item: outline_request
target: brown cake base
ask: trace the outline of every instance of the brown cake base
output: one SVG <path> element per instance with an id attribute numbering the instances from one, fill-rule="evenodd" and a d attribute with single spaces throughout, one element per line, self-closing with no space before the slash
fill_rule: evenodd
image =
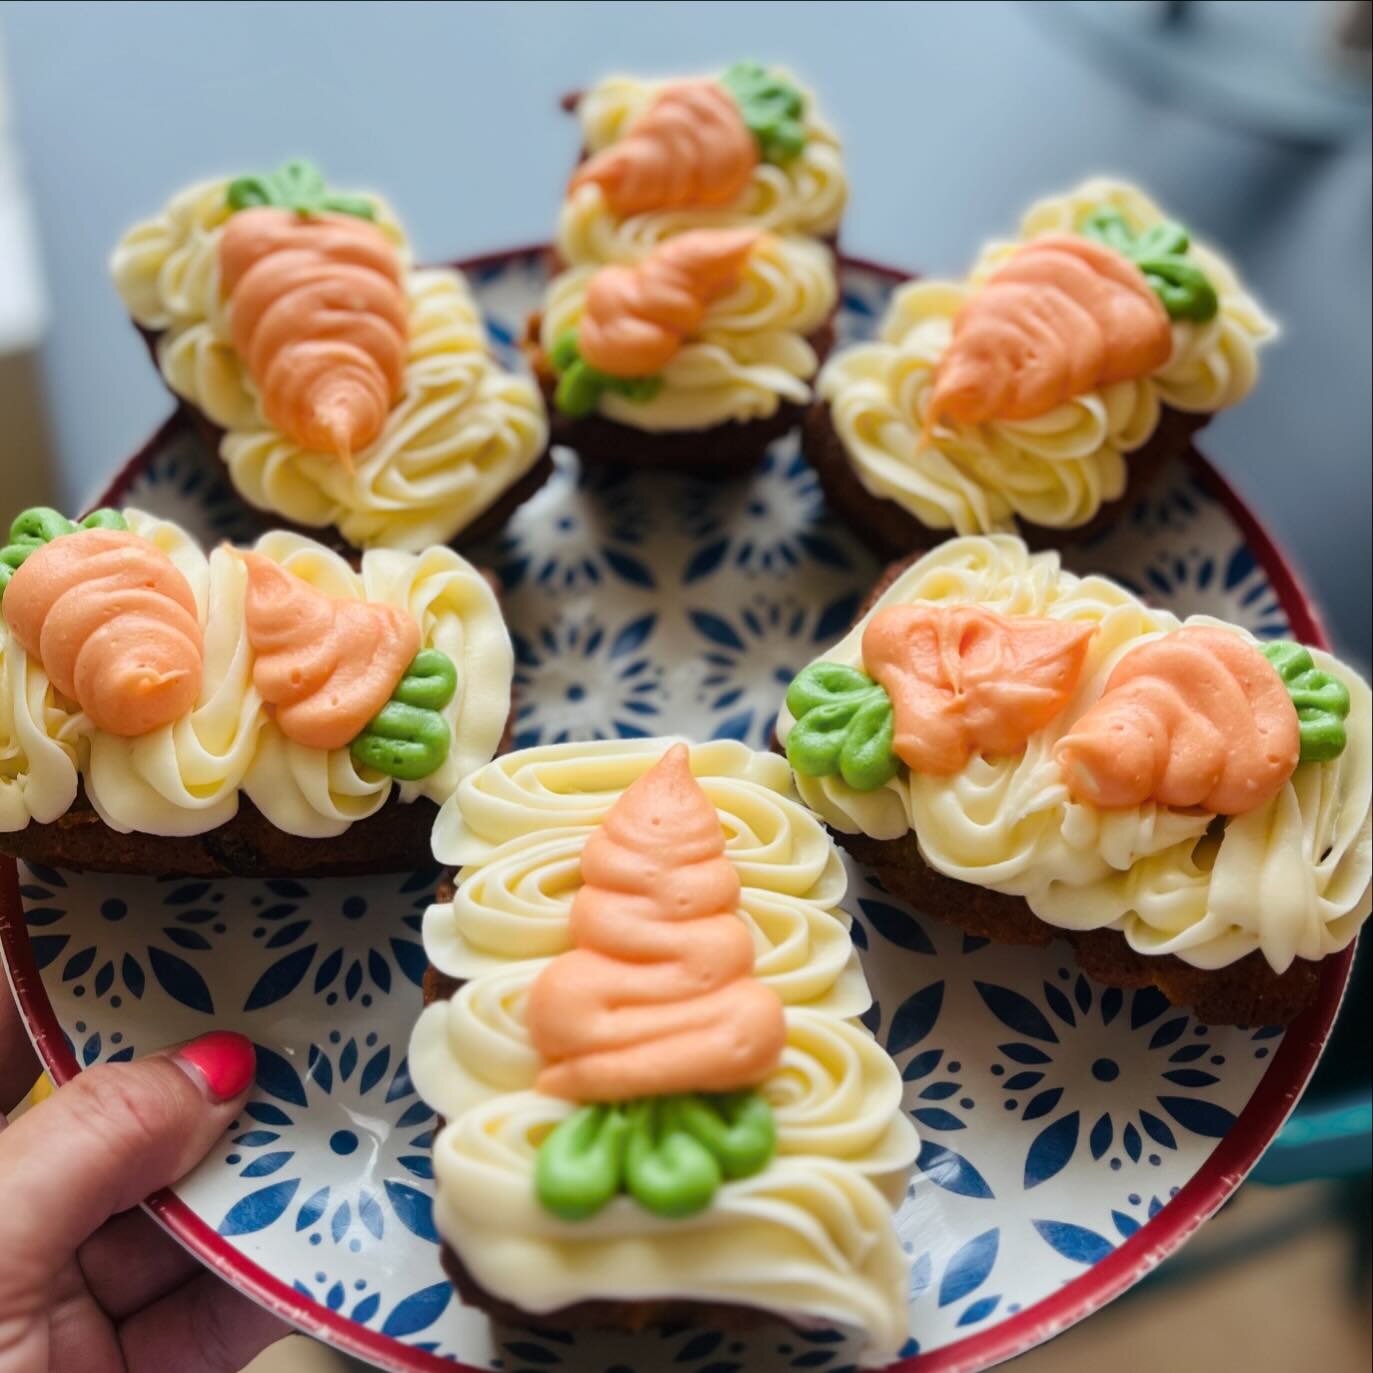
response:
<path id="1" fill-rule="evenodd" d="M 743 1332 L 785 1319 L 779 1315 L 748 1306 L 684 1300 L 658 1300 L 636 1301 L 588 1300 L 547 1312 L 531 1313 L 493 1295 L 473 1278 L 454 1250 L 446 1243 L 441 1246 L 440 1261 L 464 1304 L 484 1312 L 494 1321 L 515 1326 L 578 1330 L 595 1329 L 634 1333 L 657 1327 L 703 1328 Z"/>
<path id="2" fill-rule="evenodd" d="M 0 852 L 23 861 L 53 868 L 125 874 L 213 877 L 332 877 L 419 870 L 431 864 L 430 835 L 438 807 L 425 797 L 403 804 L 394 793 L 374 815 L 353 824 L 340 835 L 326 838 L 296 837 L 277 828 L 243 795 L 233 819 L 203 834 L 183 837 L 119 832 L 105 825 L 81 789 L 70 810 L 51 823 L 31 823 L 23 830 L 0 834 Z"/>
<path id="3" fill-rule="evenodd" d="M 743 1332 L 783 1318 L 774 1313 L 735 1304 L 668 1299 L 635 1301 L 587 1300 L 549 1312 L 531 1313 L 493 1294 L 475 1280 L 454 1249 L 446 1241 L 441 1244 L 441 1263 L 464 1304 L 482 1311 L 495 1321 L 516 1326 L 573 1329 L 608 1329 L 633 1333 L 656 1326 L 695 1326 Z M 423 1005 L 452 998 L 463 984 L 430 966 L 423 979 Z M 452 875 L 446 875 L 436 889 L 435 902 L 451 901 L 455 887 Z M 442 1117 L 435 1119 L 435 1139 L 445 1123 Z"/>
<path id="4" fill-rule="evenodd" d="M 895 501 L 871 494 L 860 480 L 832 420 L 829 403 L 818 400 L 810 406 L 803 421 L 802 452 L 818 476 L 829 508 L 882 557 L 897 558 L 917 550 L 926 550 L 954 536 L 953 529 L 928 527 Z M 1147 443 L 1127 457 L 1127 489 L 1120 498 L 1104 503 L 1092 519 L 1078 527 L 1061 529 L 1020 521 L 1017 530 L 1032 549 L 1051 549 L 1082 542 L 1105 530 L 1146 490 L 1165 465 L 1188 450 L 1193 436 L 1210 421 L 1210 415 L 1187 414 L 1164 406 L 1157 427 Z"/>
<path id="5" fill-rule="evenodd" d="M 503 528 L 515 510 L 543 486 L 554 471 L 550 448 L 547 444 L 533 466 L 497 497 L 495 501 L 450 540 L 448 545 L 459 551 L 467 550 Z M 356 557 L 360 550 L 346 539 L 336 526 L 315 527 L 298 524 L 273 511 L 252 504 L 229 482 L 229 486 L 246 511 L 250 512 L 263 530 L 286 529 L 310 538 L 345 556 Z M 167 388 L 215 459 L 227 468 L 220 456 L 220 445 L 226 431 L 196 407 Z M 162 333 L 134 325 L 161 377 L 158 348 Z"/>
<path id="6" fill-rule="evenodd" d="M 800 424 L 808 407 L 784 401 L 770 417 L 746 421 L 730 421 L 701 430 L 645 431 L 595 414 L 575 419 L 557 411 L 554 401 L 557 379 L 548 366 L 538 342 L 540 318 L 536 313 L 530 317 L 524 341 L 549 412 L 551 442 L 572 448 L 585 463 L 640 469 L 667 469 L 717 473 L 747 472 L 761 461 L 771 443 Z M 831 321 L 807 338 L 822 364 L 834 343 L 834 329 Z"/>
<path id="7" fill-rule="evenodd" d="M 340 835 L 318 839 L 291 835 L 277 828 L 241 793 L 235 817 L 217 828 L 196 836 L 164 836 L 142 833 L 123 834 L 106 825 L 90 803 L 82 781 L 72 807 L 53 823 L 31 823 L 22 830 L 0 834 L 0 854 L 43 867 L 134 875 L 215 877 L 290 878 L 357 876 L 418 870 L 432 865 L 431 833 L 439 806 L 424 796 L 405 804 L 394 792 L 374 815 L 354 823 Z M 509 752 L 513 739 L 516 707 L 512 692 L 511 706 L 496 756 Z"/>
<path id="8" fill-rule="evenodd" d="M 1275 974 L 1259 951 L 1215 971 L 1198 969 L 1171 955 L 1142 955 L 1132 950 L 1122 932 L 1110 929 L 1082 932 L 1064 931 L 1037 918 L 1025 900 L 939 874 L 923 860 L 914 835 L 887 841 L 835 832 L 834 838 L 860 863 L 870 869 L 888 892 L 930 916 L 997 943 L 1043 946 L 1062 938 L 1071 944 L 1077 964 L 1097 982 L 1127 990 L 1155 986 L 1172 1004 L 1192 1010 L 1201 1021 L 1210 1025 L 1268 1026 L 1289 1024 L 1314 1000 L 1319 982 L 1319 965 L 1298 958 L 1284 974 Z"/>

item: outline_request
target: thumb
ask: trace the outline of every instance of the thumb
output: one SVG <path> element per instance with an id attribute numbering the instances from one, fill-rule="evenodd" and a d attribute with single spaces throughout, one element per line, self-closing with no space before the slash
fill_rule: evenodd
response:
<path id="1" fill-rule="evenodd" d="M 0 1254 L 24 1254 L 26 1277 L 46 1284 L 84 1241 L 112 1215 L 132 1207 L 153 1192 L 179 1179 L 201 1160 L 225 1130 L 254 1079 L 255 1057 L 251 1041 L 239 1034 L 217 1030 L 183 1046 L 134 1063 L 103 1065 L 87 1070 L 0 1133 Z"/>

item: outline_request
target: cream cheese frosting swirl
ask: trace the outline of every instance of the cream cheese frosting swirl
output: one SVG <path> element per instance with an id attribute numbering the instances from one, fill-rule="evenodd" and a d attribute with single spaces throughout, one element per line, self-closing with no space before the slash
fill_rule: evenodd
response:
<path id="1" fill-rule="evenodd" d="M 828 361 L 816 383 L 859 479 L 871 494 L 896 502 L 928 527 L 970 534 L 1012 529 L 1017 518 L 1048 527 L 1069 528 L 1083 524 L 1126 490 L 1128 457 L 1154 435 L 1163 405 L 1188 413 L 1213 413 L 1239 402 L 1254 386 L 1258 373 L 1258 347 L 1276 335 L 1277 328 L 1241 285 L 1231 265 L 1206 245 L 1193 241 L 1187 255 L 1207 275 L 1219 298 L 1218 313 L 1206 323 L 1173 320 L 1171 353 L 1163 366 L 1140 378 L 1100 385 L 1033 419 L 989 421 L 977 424 L 939 423 L 928 444 L 921 437 L 940 362 L 952 339 L 954 319 L 971 294 L 1024 243 L 1047 235 L 1078 232 L 1088 214 L 1102 206 L 1117 211 L 1134 233 L 1163 221 L 1163 212 L 1136 188 L 1119 182 L 1094 178 L 1066 195 L 1042 200 L 1025 215 L 1018 239 L 985 247 L 966 282 L 914 281 L 895 292 L 876 341 L 843 350 Z"/>
<path id="2" fill-rule="evenodd" d="M 441 804 L 463 777 L 489 760 L 499 745 L 509 712 L 513 653 L 495 595 L 479 571 L 446 546 L 415 554 L 375 549 L 363 555 L 359 572 L 330 550 L 303 536 L 275 530 L 256 543 L 257 552 L 332 596 L 355 597 L 404 609 L 418 623 L 423 647 L 441 650 L 456 664 L 458 689 L 443 713 L 451 730 L 452 748 L 442 767 L 420 782 L 402 782 L 361 767 L 346 747 L 326 751 L 296 744 L 281 734 L 253 683 L 253 657 L 245 624 L 246 565 L 227 544 L 207 553 L 179 526 L 136 510 L 124 511 L 129 530 L 164 552 L 192 588 L 204 644 L 203 676 L 194 707 L 181 718 L 134 739 L 98 730 L 74 702 L 64 698 L 0 620 L 0 831 L 53 821 L 72 806 L 80 781 L 100 817 L 114 830 L 172 836 L 201 834 L 233 818 L 243 794 L 279 829 L 301 837 L 320 838 L 338 834 L 378 810 L 396 792 L 403 802 L 424 796 Z"/>
<path id="3" fill-rule="evenodd" d="M 739 912 L 755 943 L 754 976 L 777 993 L 785 1008 L 786 1036 L 781 1062 L 760 1088 L 777 1120 L 777 1156 L 758 1176 L 722 1186 L 708 1211 L 686 1222 L 662 1221 L 623 1197 L 589 1221 L 561 1222 L 534 1201 L 534 1165 L 538 1144 L 576 1105 L 533 1090 L 541 1065 L 524 1019 L 529 986 L 554 957 L 571 947 L 568 916 L 580 888 L 580 851 L 625 788 L 659 761 L 671 741 L 652 739 L 555 745 L 522 751 L 469 775 L 442 809 L 434 834 L 436 857 L 464 869 L 455 898 L 426 912 L 423 940 L 432 965 L 464 984 L 451 1000 L 428 1006 L 413 1033 L 409 1061 L 419 1092 L 449 1122 L 435 1144 L 438 1227 L 482 1285 L 535 1313 L 598 1296 L 740 1301 L 800 1319 L 835 1321 L 866 1332 L 875 1363 L 892 1357 L 906 1338 L 905 1267 L 890 1219 L 916 1150 L 915 1132 L 902 1110 L 900 1073 L 857 1018 L 871 1001 L 841 907 L 847 877 L 830 838 L 793 795 L 785 762 L 730 741 L 691 746 L 691 771 L 716 809 L 741 887 Z"/>
<path id="4" fill-rule="evenodd" d="M 220 275 L 220 242 L 229 219 L 226 179 L 198 183 L 174 196 L 161 213 L 127 231 L 110 260 L 115 284 L 137 324 L 158 334 L 157 363 L 169 387 L 226 431 L 219 450 L 236 488 L 249 503 L 310 528 L 333 525 L 358 548 L 380 545 L 414 551 L 453 539 L 538 461 L 547 440 L 547 423 L 537 390 L 528 379 L 502 370 L 489 353 L 479 313 L 461 274 L 449 269 L 416 269 L 406 238 L 388 206 L 375 197 L 376 223 L 400 255 L 408 323 L 402 388 L 377 437 L 346 464 L 332 454 L 307 450 L 267 420 L 258 389 L 234 346 Z"/>
<path id="5" fill-rule="evenodd" d="M 838 299 L 831 252 L 816 241 L 767 235 L 750 253 L 738 285 L 708 306 L 703 322 L 661 371 L 662 386 L 652 399 L 630 399 L 607 389 L 599 400 L 599 412 L 628 426 L 650 432 L 709 428 L 722 423 L 771 417 L 783 402 L 806 403 L 811 397 L 810 381 L 820 364 L 808 337 L 828 321 Z M 583 265 L 563 272 L 551 284 L 541 320 L 540 345 L 550 355 L 562 337 L 575 330 L 586 308 L 588 284 L 598 268 Z"/>
<path id="6" fill-rule="evenodd" d="M 1369 914 L 1373 848 L 1373 698 L 1365 681 L 1329 655 L 1311 648 L 1317 667 L 1337 677 L 1351 693 L 1347 746 L 1333 761 L 1301 763 L 1272 799 L 1216 828 L 1213 813 L 1154 803 L 1106 810 L 1072 800 L 1055 754 L 1055 746 L 1099 699 L 1115 665 L 1127 651 L 1188 626 L 1207 625 L 1255 643 L 1246 630 L 1199 615 L 1184 621 L 1144 603 L 1108 579 L 1065 572 L 1054 553 L 1032 554 L 1013 536 L 952 539 L 911 566 L 824 660 L 861 668 L 861 635 L 872 613 L 889 605 L 972 603 L 1005 615 L 1029 615 L 1097 625 L 1076 692 L 1063 712 L 1030 739 L 1023 754 L 1011 757 L 975 756 L 954 776 L 938 777 L 903 771 L 876 791 L 856 792 L 837 777 L 795 779 L 802 797 L 826 822 L 841 831 L 892 841 L 913 831 L 926 862 L 946 876 L 1022 897 L 1041 920 L 1064 930 L 1115 929 L 1142 954 L 1172 954 L 1203 970 L 1223 967 L 1258 949 L 1279 974 L 1297 957 L 1317 960 L 1347 947 Z M 783 741 L 796 721 L 784 708 L 777 725 Z"/>
<path id="7" fill-rule="evenodd" d="M 688 229 L 748 225 L 781 233 L 826 238 L 836 235 L 849 192 L 839 140 L 818 112 L 812 94 L 805 92 L 805 144 L 797 156 L 782 165 L 759 160 L 742 194 L 729 206 L 640 212 L 621 218 L 613 214 L 599 185 L 582 184 L 563 202 L 555 244 L 563 261 L 575 265 L 631 261 L 643 256 L 664 240 Z M 583 93 L 576 108 L 586 152 L 592 155 L 613 146 L 672 82 L 613 75 Z"/>

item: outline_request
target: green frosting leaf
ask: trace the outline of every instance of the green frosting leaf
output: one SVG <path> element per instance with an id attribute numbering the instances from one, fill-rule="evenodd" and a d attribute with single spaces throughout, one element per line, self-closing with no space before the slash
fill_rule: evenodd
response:
<path id="1" fill-rule="evenodd" d="M 1299 724 L 1301 762 L 1326 762 L 1338 757 L 1345 749 L 1347 740 L 1344 722 L 1352 708 L 1348 688 L 1334 675 L 1316 667 L 1309 651 L 1300 644 L 1290 641 L 1275 641 L 1265 645 L 1262 651 L 1282 679 L 1296 708 Z"/>
<path id="2" fill-rule="evenodd" d="M 422 650 L 409 666 L 386 705 L 351 744 L 351 755 L 363 764 L 404 781 L 420 780 L 430 775 L 445 763 L 451 744 L 451 728 L 440 712 L 453 699 L 457 684 L 456 668 L 451 659 L 438 649 Z"/>
<path id="3" fill-rule="evenodd" d="M 621 1105 L 583 1105 L 551 1132 L 539 1149 L 535 1172 L 536 1197 L 545 1208 L 566 1221 L 590 1218 L 623 1190 L 653 1214 L 673 1219 L 693 1215 L 708 1207 L 723 1180 L 750 1177 L 763 1169 L 776 1151 L 776 1129 L 771 1107 L 759 1093 L 749 1091 L 722 1095 L 690 1094 L 645 1099 Z"/>
<path id="4" fill-rule="evenodd" d="M 545 1208 L 563 1220 L 574 1221 L 591 1218 L 619 1193 L 623 1176 L 625 1147 L 631 1124 L 618 1106 L 585 1105 L 559 1124 L 542 1143 L 536 1159 L 535 1182 L 536 1197 Z"/>
<path id="5" fill-rule="evenodd" d="M 736 102 L 742 119 L 758 143 L 761 157 L 768 162 L 783 164 L 795 158 L 804 148 L 806 137 L 804 124 L 805 98 L 797 86 L 757 62 L 743 61 L 731 65 L 720 79 L 720 83 Z"/>
<path id="6" fill-rule="evenodd" d="M 77 524 L 50 507 L 33 507 L 21 513 L 12 523 L 9 544 L 0 549 L 0 601 L 13 574 L 31 554 L 54 539 L 81 529 L 101 528 L 127 530 L 127 523 L 119 511 L 108 508 L 97 509 Z"/>
<path id="7" fill-rule="evenodd" d="M 594 412 L 602 395 L 609 390 L 637 402 L 652 400 L 661 390 L 662 380 L 659 376 L 626 378 L 612 376 L 592 367 L 579 356 L 575 331 L 568 331 L 561 336 L 549 354 L 549 360 L 559 376 L 554 399 L 558 410 L 571 417 L 579 418 Z"/>
<path id="8" fill-rule="evenodd" d="M 708 1148 L 683 1127 L 671 1098 L 635 1102 L 628 1107 L 630 1129 L 625 1158 L 625 1188 L 640 1205 L 654 1214 L 667 1218 L 680 1218 L 699 1213 L 709 1205 L 722 1181 L 722 1167 Z"/>
<path id="9" fill-rule="evenodd" d="M 1203 323 L 1215 317 L 1219 307 L 1218 295 L 1206 273 L 1187 256 L 1191 242 L 1185 228 L 1174 221 L 1163 221 L 1136 234 L 1120 212 L 1104 205 L 1088 213 L 1080 228 L 1084 235 L 1121 253 L 1138 265 L 1171 318 Z"/>
<path id="10" fill-rule="evenodd" d="M 776 1149 L 776 1128 L 771 1106 L 756 1092 L 746 1091 L 723 1096 L 686 1095 L 671 1099 L 669 1106 L 680 1127 L 708 1149 L 718 1163 L 725 1178 L 733 1180 L 755 1175 L 767 1164 Z"/>
<path id="11" fill-rule="evenodd" d="M 276 171 L 258 175 L 245 175 L 233 180 L 228 187 L 227 200 L 232 212 L 265 205 L 293 210 L 302 215 L 331 212 L 344 214 L 375 221 L 376 209 L 372 202 L 362 197 L 341 194 L 330 191 L 319 169 L 306 159 L 290 160 Z"/>
<path id="12" fill-rule="evenodd" d="M 786 694 L 786 707 L 796 719 L 786 741 L 787 758 L 796 773 L 813 778 L 838 774 L 855 791 L 872 791 L 882 786 L 899 772 L 900 763 L 893 750 L 893 711 L 885 689 L 863 673 L 837 663 L 819 662 L 810 665 L 794 678 Z"/>

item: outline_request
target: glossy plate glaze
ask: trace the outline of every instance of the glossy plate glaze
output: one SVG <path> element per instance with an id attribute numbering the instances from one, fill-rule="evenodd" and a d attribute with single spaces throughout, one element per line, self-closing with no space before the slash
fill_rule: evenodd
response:
<path id="1" fill-rule="evenodd" d="M 220 1148 L 181 1186 L 149 1203 L 161 1222 L 217 1271 L 309 1332 L 387 1368 L 717 1373 L 852 1369 L 852 1346 L 838 1331 L 774 1328 L 750 1337 L 683 1329 L 619 1337 L 496 1327 L 455 1299 L 438 1266 L 429 1153 L 432 1117 L 411 1086 L 404 1058 L 425 962 L 417 931 L 436 873 L 358 881 L 185 881 L 87 876 L 7 865 L 0 873 L 0 928 L 11 978 L 35 1041 L 56 1080 L 221 1026 L 244 1030 L 260 1046 L 257 1090 Z M 985 1369 L 1079 1320 L 1148 1272 L 1228 1197 L 1294 1105 L 1324 1042 L 1348 974 L 1349 956 L 1327 960 L 1318 1004 L 1288 1032 L 1210 1028 L 1168 1007 L 1156 994 L 1107 991 L 1077 973 L 1063 948 L 996 948 L 908 911 L 856 871 L 848 900 L 877 1003 L 866 1018 L 902 1068 L 924 1166 L 896 1220 L 910 1260 L 910 1338 L 900 1370 Z M 765 749 L 789 677 L 844 628 L 879 568 L 857 540 L 828 520 L 815 480 L 791 438 L 778 443 L 755 478 L 731 484 L 671 475 L 585 475 L 563 454 L 555 477 L 481 557 L 500 572 L 517 649 L 518 743 L 665 733 L 735 737 Z M 1274 634 L 1322 642 L 1321 628 L 1288 567 L 1232 491 L 1197 456 L 1175 466 L 1108 536 L 1072 554 L 1073 567 L 1105 571 L 1180 614 L 1204 611 Z M 102 497 L 178 519 L 207 540 L 252 536 L 255 526 L 187 425 L 172 419 Z M 545 282 L 542 254 L 532 249 L 467 264 L 497 348 L 513 363 L 513 341 Z M 871 333 L 898 274 L 852 261 L 844 268 L 843 336 Z"/>

